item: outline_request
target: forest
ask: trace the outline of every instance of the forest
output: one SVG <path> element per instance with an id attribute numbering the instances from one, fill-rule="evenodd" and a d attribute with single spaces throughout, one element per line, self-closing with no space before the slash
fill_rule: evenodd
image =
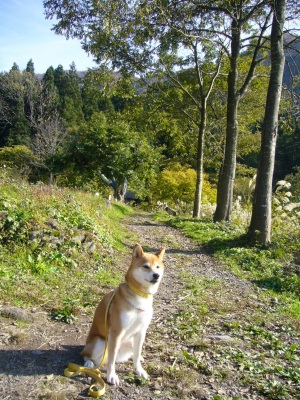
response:
<path id="1" fill-rule="evenodd" d="M 55 68 L 51 65 L 43 74 L 36 74 L 34 67 L 34 60 L 30 59 L 24 72 L 15 63 L 10 71 L 0 73 L 0 147 L 1 165 L 17 167 L 26 178 L 33 182 L 42 181 L 47 183 L 99 191 L 106 196 L 109 189 L 101 177 L 116 181 L 121 188 L 124 181 L 128 182 L 128 188 L 140 202 L 154 206 L 159 202 L 200 217 L 203 204 L 217 204 L 213 221 L 232 221 L 232 205 L 238 200 L 249 210 L 254 198 L 258 201 L 260 193 L 268 205 L 278 181 L 288 181 L 292 186 L 293 203 L 300 197 L 299 85 L 299 54 L 300 42 L 295 30 L 284 29 L 290 20 L 295 20 L 298 11 L 297 2 L 274 1 L 218 2 L 196 2 L 188 1 L 180 3 L 152 1 L 138 2 L 131 7 L 125 2 L 105 1 L 105 7 L 99 2 L 91 12 L 86 2 L 81 2 L 82 10 L 78 12 L 72 0 L 64 11 L 64 2 L 51 0 L 43 2 L 47 18 L 58 17 L 54 30 L 69 37 L 80 37 L 85 49 L 99 61 L 99 68 L 87 71 L 77 71 L 74 62 L 66 72 L 60 65 Z M 252 231 L 267 231 L 257 238 L 265 244 L 271 240 L 267 220 L 270 216 L 263 216 L 263 227 L 251 223 Z M 270 83 L 280 60 L 282 66 L 281 75 L 280 92 L 272 92 Z M 266 128 L 271 127 L 270 116 L 275 118 L 272 143 L 265 144 Z M 280 54 L 280 45 L 286 57 L 279 59 L 275 53 Z M 270 108 L 273 99 L 278 99 L 273 112 Z M 264 152 L 268 146 L 274 148 L 269 155 Z M 267 159 L 269 166 L 262 166 L 261 159 Z M 99 29 L 95 29 L 95 19 L 99 17 Z M 117 4 L 122 12 L 115 12 Z M 277 49 L 274 38 L 279 38 Z M 275 29 L 282 29 L 279 36 Z M 269 177 L 261 175 L 264 170 Z"/>

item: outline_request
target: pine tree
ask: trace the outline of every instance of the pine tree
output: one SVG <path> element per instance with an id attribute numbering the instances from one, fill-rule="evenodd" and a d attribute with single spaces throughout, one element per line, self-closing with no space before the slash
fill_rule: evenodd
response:
<path id="1" fill-rule="evenodd" d="M 35 74 L 34 64 L 31 58 L 27 64 L 26 69 L 25 71 L 32 74 Z"/>

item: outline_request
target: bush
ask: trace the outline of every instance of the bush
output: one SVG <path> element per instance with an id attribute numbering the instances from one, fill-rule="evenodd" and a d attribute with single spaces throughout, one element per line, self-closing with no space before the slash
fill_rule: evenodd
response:
<path id="1" fill-rule="evenodd" d="M 39 164 L 39 160 L 33 153 L 29 148 L 23 145 L 18 145 L 16 146 L 0 148 L 0 163 L 5 166 L 9 166 L 17 168 L 23 175 L 27 175 L 30 171 L 32 167 Z"/>
<path id="2" fill-rule="evenodd" d="M 193 202 L 195 193 L 196 175 L 196 171 L 186 166 L 183 166 L 178 163 L 172 163 L 157 176 L 157 180 L 154 187 L 152 189 L 155 201 L 164 201 L 169 203 L 172 205 L 182 202 L 190 204 Z M 216 196 L 216 191 L 204 177 L 202 196 L 202 203 L 210 203 L 215 202 Z"/>
<path id="3" fill-rule="evenodd" d="M 290 183 L 291 183 L 293 190 L 293 196 L 298 200 L 296 201 L 300 201 L 300 168 L 299 166 L 294 168 L 294 173 L 290 174 L 285 177 L 285 181 L 287 181 Z"/>

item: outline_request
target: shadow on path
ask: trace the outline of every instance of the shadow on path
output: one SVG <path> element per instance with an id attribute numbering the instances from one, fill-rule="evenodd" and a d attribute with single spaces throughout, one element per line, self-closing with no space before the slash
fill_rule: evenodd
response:
<path id="1" fill-rule="evenodd" d="M 79 354 L 83 346 L 74 346 L 68 345 L 56 350 L 0 350 L 0 374 L 5 374 L 19 376 L 48 375 L 52 374 L 57 375 L 62 375 L 64 369 L 68 364 L 70 362 L 81 364 L 83 360 Z"/>

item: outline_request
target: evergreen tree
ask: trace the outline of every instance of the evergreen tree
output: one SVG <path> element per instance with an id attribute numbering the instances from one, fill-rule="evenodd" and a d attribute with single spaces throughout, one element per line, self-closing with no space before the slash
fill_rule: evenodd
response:
<path id="1" fill-rule="evenodd" d="M 35 74 L 34 64 L 31 58 L 27 64 L 26 69 L 25 71 L 32 74 Z"/>
<path id="2" fill-rule="evenodd" d="M 12 65 L 11 71 L 17 71 L 15 70 L 20 71 L 19 67 L 14 61 L 13 67 Z"/>
<path id="3" fill-rule="evenodd" d="M 12 68 L 9 73 L 4 73 L 0 75 L 0 99 L 1 103 L 0 112 L 0 146 L 9 145 L 25 145 L 29 146 L 30 140 L 30 124 L 24 112 L 25 108 L 26 87 L 24 84 L 24 77 L 18 68 Z"/>
<path id="4" fill-rule="evenodd" d="M 47 69 L 47 70 L 43 77 L 42 82 L 42 90 L 43 102 L 48 104 L 47 105 L 47 109 L 46 114 L 48 118 L 54 115 L 58 115 L 59 99 L 59 95 L 57 87 L 55 85 L 55 81 L 54 70 L 52 66 Z"/>
<path id="5" fill-rule="evenodd" d="M 66 73 L 63 69 L 62 65 L 59 65 L 54 71 L 54 83 L 57 88 L 59 95 L 59 109 L 61 118 L 65 121 L 68 127 L 76 127 L 83 120 L 82 101 L 81 93 L 79 85 L 79 79 L 76 70 L 75 65 L 73 62 L 69 73 Z"/>

